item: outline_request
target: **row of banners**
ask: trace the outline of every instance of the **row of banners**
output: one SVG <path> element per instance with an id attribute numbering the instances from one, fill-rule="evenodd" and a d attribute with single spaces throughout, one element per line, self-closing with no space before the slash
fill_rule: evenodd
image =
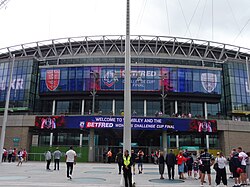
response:
<path id="1" fill-rule="evenodd" d="M 216 70 L 206 70 L 202 69 L 200 70 L 188 68 L 172 68 L 150 67 L 132 67 L 131 72 L 131 90 L 140 91 L 156 91 L 161 90 L 163 86 L 166 91 L 175 92 L 193 92 L 210 93 L 221 94 L 221 88 L 220 71 Z M 68 68 L 40 69 L 40 93 L 46 92 L 75 91 L 91 91 L 94 86 L 96 90 L 108 90 L 119 91 L 124 90 L 124 67 L 95 67 L 95 70 L 91 67 L 72 67 Z"/>
<path id="2" fill-rule="evenodd" d="M 124 125 L 124 118 L 116 116 L 37 116 L 35 120 L 35 127 L 42 129 L 55 129 L 59 128 L 76 129 L 122 129 Z M 205 120 L 185 118 L 159 118 L 137 117 L 131 117 L 131 128 L 134 130 L 167 130 L 172 132 L 176 131 L 189 132 L 203 132 L 208 133 L 217 132 L 217 124 L 216 120 Z"/>

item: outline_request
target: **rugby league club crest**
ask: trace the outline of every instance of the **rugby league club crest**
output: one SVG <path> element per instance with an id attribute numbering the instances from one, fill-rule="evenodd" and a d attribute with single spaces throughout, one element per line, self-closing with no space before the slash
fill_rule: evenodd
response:
<path id="1" fill-rule="evenodd" d="M 211 93 L 216 88 L 217 84 L 217 75 L 212 73 L 202 73 L 201 76 L 201 80 L 203 88 L 209 93 Z"/>
<path id="2" fill-rule="evenodd" d="M 51 91 L 53 91 L 58 87 L 60 80 L 60 70 L 58 69 L 56 70 L 47 70 L 46 73 L 46 84 L 47 88 Z"/>
<path id="3" fill-rule="evenodd" d="M 104 84 L 108 87 L 112 87 L 115 83 L 115 82 L 119 80 L 117 78 L 114 71 L 112 70 L 110 70 L 108 71 L 104 74 L 104 80 L 103 78 Z"/>

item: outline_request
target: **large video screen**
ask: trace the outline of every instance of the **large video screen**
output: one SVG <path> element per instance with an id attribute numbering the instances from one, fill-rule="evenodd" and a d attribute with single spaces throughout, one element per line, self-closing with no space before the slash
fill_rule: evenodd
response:
<path id="1" fill-rule="evenodd" d="M 221 94 L 221 72 L 217 70 L 182 68 L 178 68 L 146 67 L 131 67 L 131 89 L 134 91 L 160 91 L 163 89 L 167 92 L 205 93 L 210 94 Z M 102 91 L 124 91 L 124 67 L 112 66 L 103 66 L 101 67 L 83 67 L 51 68 L 44 68 L 40 69 L 40 93 L 53 92 L 75 92 L 90 91 L 94 89 Z"/>
<path id="2" fill-rule="evenodd" d="M 83 129 L 122 129 L 124 125 L 124 118 L 116 116 L 37 116 L 35 122 L 35 126 L 40 129 L 50 129 L 50 130 L 58 128 Z M 131 122 L 131 128 L 134 130 L 167 130 L 173 132 L 181 131 L 182 132 L 212 133 L 217 132 L 217 120 L 204 120 L 184 118 L 185 119 L 177 118 L 160 118 L 138 117 L 132 117 Z"/>

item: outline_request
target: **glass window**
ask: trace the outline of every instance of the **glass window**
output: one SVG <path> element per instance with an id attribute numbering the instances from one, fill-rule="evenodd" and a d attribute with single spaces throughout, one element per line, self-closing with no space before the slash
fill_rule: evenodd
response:
<path id="1" fill-rule="evenodd" d="M 136 116 L 134 115 L 140 116 L 144 116 L 144 101 L 142 100 L 140 101 L 132 101 L 132 108 L 131 112 L 132 110 L 132 115 L 133 115 Z"/>
<path id="2" fill-rule="evenodd" d="M 113 100 L 98 100 L 99 105 L 98 108 L 98 113 L 101 114 L 105 115 L 109 115 L 113 113 L 112 110 L 112 106 Z"/>
<path id="3" fill-rule="evenodd" d="M 115 115 L 121 115 L 124 110 L 124 101 L 122 100 L 116 100 L 115 103 Z"/>
<path id="4" fill-rule="evenodd" d="M 156 112 L 157 112 L 161 111 L 160 106 L 160 101 L 153 101 L 147 100 L 147 116 L 154 116 Z"/>

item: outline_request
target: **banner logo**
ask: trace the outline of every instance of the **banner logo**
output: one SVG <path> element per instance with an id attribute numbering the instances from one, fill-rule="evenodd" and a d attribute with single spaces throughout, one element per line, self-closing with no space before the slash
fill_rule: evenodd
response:
<path id="1" fill-rule="evenodd" d="M 103 81 L 106 86 L 110 88 L 111 87 L 115 84 L 116 81 L 118 81 L 118 79 L 114 71 L 113 70 L 109 70 L 111 71 L 107 71 L 104 75 L 104 77 Z"/>
<path id="2" fill-rule="evenodd" d="M 55 118 L 51 118 L 50 117 L 46 118 L 42 118 L 41 129 L 55 129 L 56 127 L 56 125 Z"/>
<path id="3" fill-rule="evenodd" d="M 58 69 L 56 70 L 47 70 L 46 73 L 46 84 L 47 88 L 51 91 L 53 91 L 59 86 L 60 78 L 60 70 Z"/>
<path id="4" fill-rule="evenodd" d="M 203 88 L 209 93 L 211 93 L 216 88 L 217 84 L 217 75 L 212 73 L 202 73 L 201 76 L 201 80 Z"/>

